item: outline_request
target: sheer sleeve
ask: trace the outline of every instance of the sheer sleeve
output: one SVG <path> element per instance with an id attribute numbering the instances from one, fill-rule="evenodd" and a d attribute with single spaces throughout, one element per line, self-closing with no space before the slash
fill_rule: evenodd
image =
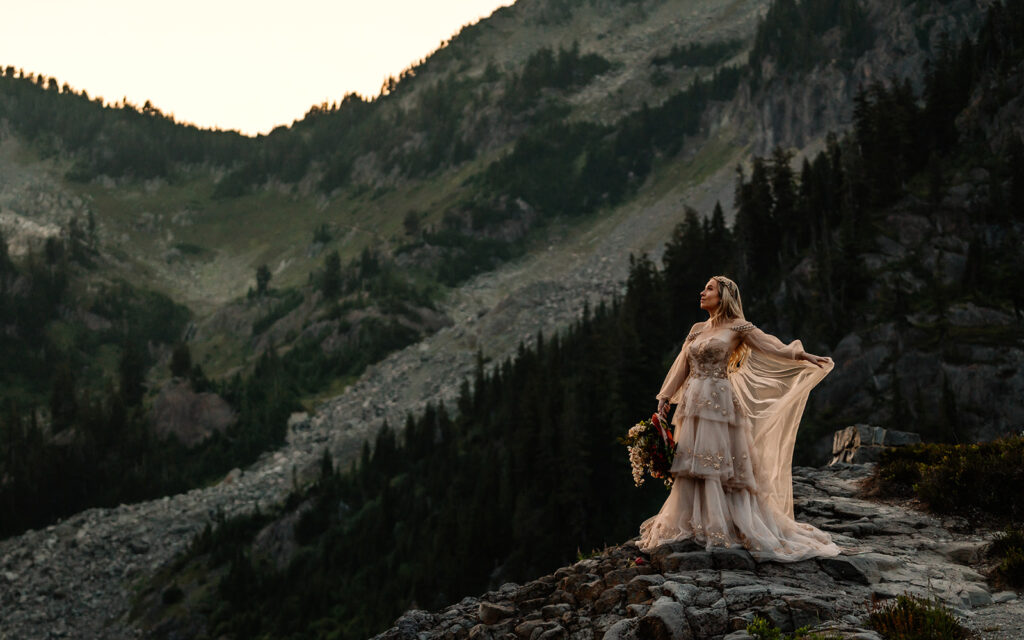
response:
<path id="1" fill-rule="evenodd" d="M 656 398 L 659 400 L 670 400 L 676 393 L 683 383 L 689 371 L 687 352 L 689 344 L 689 339 L 683 345 L 679 353 L 670 369 Z"/>
<path id="2" fill-rule="evenodd" d="M 761 330 L 751 323 L 747 322 L 731 328 L 740 334 L 743 342 L 753 350 L 775 357 L 792 360 L 801 360 L 800 356 L 804 351 L 801 341 L 796 340 L 786 345 L 776 337 Z"/>
<path id="3" fill-rule="evenodd" d="M 797 432 L 809 393 L 835 366 L 830 359 L 820 367 L 798 358 L 804 352 L 800 340 L 785 345 L 777 338 L 758 329 L 749 323 L 733 327 L 742 335 L 744 343 L 751 347 L 751 352 L 737 371 L 729 375 L 737 403 L 752 422 L 753 455 L 760 463 L 754 468 L 759 491 L 771 505 L 793 518 L 792 475 L 792 458 Z"/>
<path id="4" fill-rule="evenodd" d="M 690 342 L 702 332 L 697 328 L 697 324 L 690 331 L 681 349 L 669 371 L 657 396 L 656 400 L 666 400 L 673 404 L 678 404 L 678 393 L 689 372 L 688 357 L 688 349 Z"/>

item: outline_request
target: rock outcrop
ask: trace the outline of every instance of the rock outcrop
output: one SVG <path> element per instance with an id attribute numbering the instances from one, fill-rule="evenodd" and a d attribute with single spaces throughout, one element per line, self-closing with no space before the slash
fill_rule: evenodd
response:
<path id="1" fill-rule="evenodd" d="M 871 465 L 838 464 L 822 469 L 799 467 L 793 471 L 797 518 L 829 531 L 842 550 L 841 556 L 790 563 L 758 563 L 742 548 L 705 548 L 688 541 L 664 545 L 650 554 L 640 553 L 633 540 L 523 584 L 508 583 L 477 597 L 468 597 L 440 612 L 408 611 L 375 640 L 490 638 L 508 640 L 554 638 L 623 640 L 641 638 L 691 640 L 746 640 L 746 626 L 759 615 L 785 631 L 805 626 L 846 639 L 878 640 L 882 638 L 866 625 L 871 600 L 891 598 L 904 593 L 939 599 L 972 627 L 1001 639 L 1024 638 L 1024 619 L 1013 623 L 1021 604 L 1014 592 L 992 592 L 977 568 L 988 533 L 962 533 L 963 523 L 955 519 L 942 519 L 900 506 L 870 502 L 857 497 L 861 481 L 870 473 Z"/>
<path id="2" fill-rule="evenodd" d="M 173 380 L 163 387 L 153 403 L 152 418 L 155 432 L 162 437 L 173 435 L 187 447 L 191 447 L 207 439 L 215 433 L 224 431 L 235 421 L 236 417 L 230 405 L 217 394 L 210 392 L 196 393 L 187 381 Z"/>
<path id="3" fill-rule="evenodd" d="M 876 426 L 858 424 L 836 431 L 833 436 L 832 459 L 830 464 L 843 463 L 860 463 L 877 461 L 880 454 L 886 447 L 903 446 L 922 442 L 919 434 L 902 431 L 891 430 Z"/>

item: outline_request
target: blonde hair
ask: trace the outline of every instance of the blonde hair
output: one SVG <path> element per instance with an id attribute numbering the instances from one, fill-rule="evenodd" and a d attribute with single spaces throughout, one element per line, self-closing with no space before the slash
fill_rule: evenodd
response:
<path id="1" fill-rule="evenodd" d="M 720 303 L 710 316 L 710 323 L 712 327 L 717 327 L 731 319 L 744 319 L 741 299 L 738 287 L 734 281 L 724 276 L 719 275 L 712 278 L 718 283 L 718 291 L 720 298 Z"/>
<path id="2" fill-rule="evenodd" d="M 709 320 L 712 327 L 717 327 L 726 322 L 733 319 L 745 320 L 742 307 L 742 301 L 738 287 L 734 281 L 725 276 L 718 275 L 712 278 L 718 283 L 718 290 L 720 301 L 718 306 L 711 314 Z M 730 374 L 742 366 L 750 352 L 750 347 L 742 343 L 732 354 L 727 369 Z"/>

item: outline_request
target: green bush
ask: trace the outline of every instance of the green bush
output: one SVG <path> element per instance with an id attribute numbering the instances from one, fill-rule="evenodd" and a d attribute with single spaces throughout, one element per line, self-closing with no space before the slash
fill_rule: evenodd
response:
<path id="1" fill-rule="evenodd" d="M 997 536 L 989 547 L 987 553 L 990 558 L 1000 560 L 994 571 L 996 577 L 1006 585 L 1017 588 L 1024 587 L 1024 529 L 1009 526 Z"/>
<path id="2" fill-rule="evenodd" d="M 917 496 L 936 512 L 961 514 L 971 516 L 980 514 L 1006 522 L 1016 522 L 1024 519 L 1024 496 L 1019 492 L 1006 492 L 1005 487 L 1023 486 L 1024 480 L 1024 436 L 1009 436 L 995 441 L 963 445 L 925 444 L 889 449 L 883 452 L 875 471 L 874 480 L 879 494 L 889 496 Z"/>
<path id="3" fill-rule="evenodd" d="M 262 333 L 279 320 L 301 305 L 304 299 L 304 295 L 301 291 L 294 289 L 289 289 L 284 291 L 282 296 L 264 316 L 253 322 L 252 329 L 252 335 L 257 335 Z"/>
<path id="4" fill-rule="evenodd" d="M 757 640 L 839 640 L 840 636 L 833 634 L 829 634 L 811 633 L 808 626 L 797 628 L 792 634 L 786 634 L 765 618 L 758 616 L 746 628 L 747 633 Z"/>
<path id="5" fill-rule="evenodd" d="M 868 620 L 869 626 L 880 633 L 886 640 L 955 640 L 969 638 L 968 631 L 962 626 L 957 618 L 937 600 L 927 600 L 906 594 L 884 603 L 873 603 Z"/>

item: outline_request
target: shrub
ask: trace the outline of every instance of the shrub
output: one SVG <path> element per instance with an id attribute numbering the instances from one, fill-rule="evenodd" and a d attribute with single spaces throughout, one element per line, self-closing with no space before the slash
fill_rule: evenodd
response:
<path id="1" fill-rule="evenodd" d="M 954 615 L 937 600 L 919 598 L 905 594 L 885 603 L 873 602 L 869 613 L 868 624 L 888 640 L 955 640 L 969 638 L 968 632 Z"/>
<path id="2" fill-rule="evenodd" d="M 253 322 L 252 327 L 252 335 L 257 335 L 264 332 L 279 320 L 290 313 L 302 303 L 304 299 L 303 293 L 295 289 L 287 289 L 278 300 L 265 315 Z"/>
<path id="3" fill-rule="evenodd" d="M 747 633 L 757 640 L 839 640 L 840 636 L 833 634 L 810 633 L 808 627 L 801 627 L 797 629 L 791 634 L 785 634 L 773 624 L 763 617 L 757 616 L 752 623 L 746 627 Z"/>
<path id="4" fill-rule="evenodd" d="M 886 450 L 881 457 L 875 471 L 874 480 L 878 493 L 890 496 L 917 496 L 936 512 L 974 516 L 980 514 L 1006 522 L 1024 520 L 1024 495 L 1020 492 L 1006 492 L 1004 487 L 1021 486 L 1024 481 L 1024 436 L 1009 436 L 995 441 L 965 445 L 924 444 Z"/>
<path id="5" fill-rule="evenodd" d="M 988 549 L 988 557 L 1000 560 L 994 571 L 996 577 L 1003 583 L 1016 588 L 1024 587 L 1024 529 L 1009 526 L 996 537 Z"/>

